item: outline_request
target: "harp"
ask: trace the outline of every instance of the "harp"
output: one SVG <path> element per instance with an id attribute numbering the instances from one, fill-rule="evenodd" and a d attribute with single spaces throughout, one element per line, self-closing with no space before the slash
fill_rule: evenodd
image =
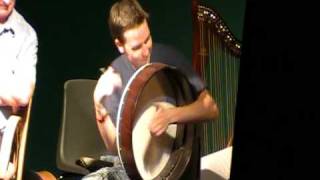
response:
<path id="1" fill-rule="evenodd" d="M 240 42 L 237 40 L 219 14 L 211 8 L 201 5 L 198 0 L 192 0 L 193 35 L 193 42 L 192 63 L 194 68 L 202 77 L 205 81 L 209 90 L 214 97 L 220 109 L 220 116 L 218 120 L 214 122 L 205 123 L 202 128 L 203 129 L 202 140 L 202 150 L 201 154 L 204 155 L 220 150 L 232 144 L 236 104 L 236 98 L 238 82 L 238 76 L 240 61 L 240 56 L 241 52 L 240 47 Z"/>

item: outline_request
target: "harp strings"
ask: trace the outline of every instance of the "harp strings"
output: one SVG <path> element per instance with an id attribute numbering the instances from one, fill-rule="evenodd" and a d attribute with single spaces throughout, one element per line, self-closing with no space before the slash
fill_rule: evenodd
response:
<path id="1" fill-rule="evenodd" d="M 202 71 L 202 76 L 205 81 L 210 92 L 214 97 L 219 107 L 220 113 L 220 118 L 216 121 L 210 121 L 204 124 L 202 138 L 203 136 L 202 154 L 205 155 L 217 151 L 226 147 L 233 135 L 236 101 L 238 82 L 239 64 L 240 66 L 239 56 L 234 55 L 224 40 L 217 33 L 216 26 L 210 21 L 206 21 L 200 18 L 199 21 L 200 47 L 200 63 Z"/>

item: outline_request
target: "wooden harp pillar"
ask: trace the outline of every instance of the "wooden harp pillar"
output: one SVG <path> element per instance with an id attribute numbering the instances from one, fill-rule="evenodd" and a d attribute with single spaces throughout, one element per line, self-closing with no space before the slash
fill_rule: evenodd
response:
<path id="1" fill-rule="evenodd" d="M 1 168 L 5 168 L 0 170 L 2 173 L 6 172 L 7 160 L 14 164 L 15 168 L 15 172 L 13 178 L 13 179 L 18 180 L 23 180 L 24 161 L 26 146 L 28 129 L 29 127 L 30 116 L 31 110 L 32 98 L 31 98 L 28 105 L 25 107 L 20 108 L 20 110 L 16 113 L 11 115 L 9 119 L 9 121 L 17 121 L 16 126 L 12 127 L 11 125 L 11 129 L 9 133 L 13 133 L 13 137 L 12 141 L 6 141 L 10 143 L 11 144 L 8 144 L 4 143 L 4 149 L 6 148 L 10 148 L 11 150 L 10 151 L 6 150 L 5 151 L 2 157 L 6 160 L 5 161 L 1 163 Z M 3 136 L 5 137 L 12 138 L 9 136 Z M 7 158 L 6 155 L 10 155 Z"/>
<path id="2" fill-rule="evenodd" d="M 202 156 L 223 149 L 229 145 L 233 136 L 237 90 L 238 82 L 238 77 L 240 62 L 240 43 L 234 36 L 218 13 L 211 8 L 199 4 L 198 0 L 192 0 L 193 33 L 193 48 L 192 63 L 194 68 L 202 77 L 206 83 L 209 90 L 218 104 L 220 111 L 220 115 L 217 121 L 213 121 L 203 124 L 202 145 Z"/>

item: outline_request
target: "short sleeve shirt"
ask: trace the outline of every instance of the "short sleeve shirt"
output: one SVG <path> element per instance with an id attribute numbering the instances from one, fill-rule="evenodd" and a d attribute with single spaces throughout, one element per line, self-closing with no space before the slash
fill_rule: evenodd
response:
<path id="1" fill-rule="evenodd" d="M 201 91 L 205 89 L 205 84 L 201 78 L 195 72 L 190 64 L 188 64 L 187 60 L 182 53 L 181 53 L 174 48 L 170 46 L 155 43 L 152 49 L 150 63 L 157 63 L 155 62 L 166 64 L 172 66 L 176 68 L 186 76 L 189 82 L 198 95 Z M 117 111 L 118 111 L 120 100 L 124 89 L 129 80 L 136 70 L 130 63 L 125 55 L 121 55 L 112 62 L 111 65 L 116 72 L 120 74 L 122 81 L 122 88 L 117 90 L 110 97 L 103 99 L 103 104 L 109 113 L 114 124 L 116 124 Z"/>

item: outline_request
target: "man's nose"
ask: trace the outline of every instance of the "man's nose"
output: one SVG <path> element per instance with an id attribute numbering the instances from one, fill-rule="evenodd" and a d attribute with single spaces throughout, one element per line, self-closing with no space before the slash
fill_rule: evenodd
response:
<path id="1" fill-rule="evenodd" d="M 5 1 L 6 0 L 0 0 L 0 5 L 5 6 L 3 5 L 7 5 Z"/>
<path id="2" fill-rule="evenodd" d="M 149 56 L 150 54 L 150 48 L 146 43 L 143 47 L 143 55 L 145 56 Z"/>
<path id="3" fill-rule="evenodd" d="M 0 4 L 9 5 L 9 4 L 11 0 L 0 0 Z"/>

